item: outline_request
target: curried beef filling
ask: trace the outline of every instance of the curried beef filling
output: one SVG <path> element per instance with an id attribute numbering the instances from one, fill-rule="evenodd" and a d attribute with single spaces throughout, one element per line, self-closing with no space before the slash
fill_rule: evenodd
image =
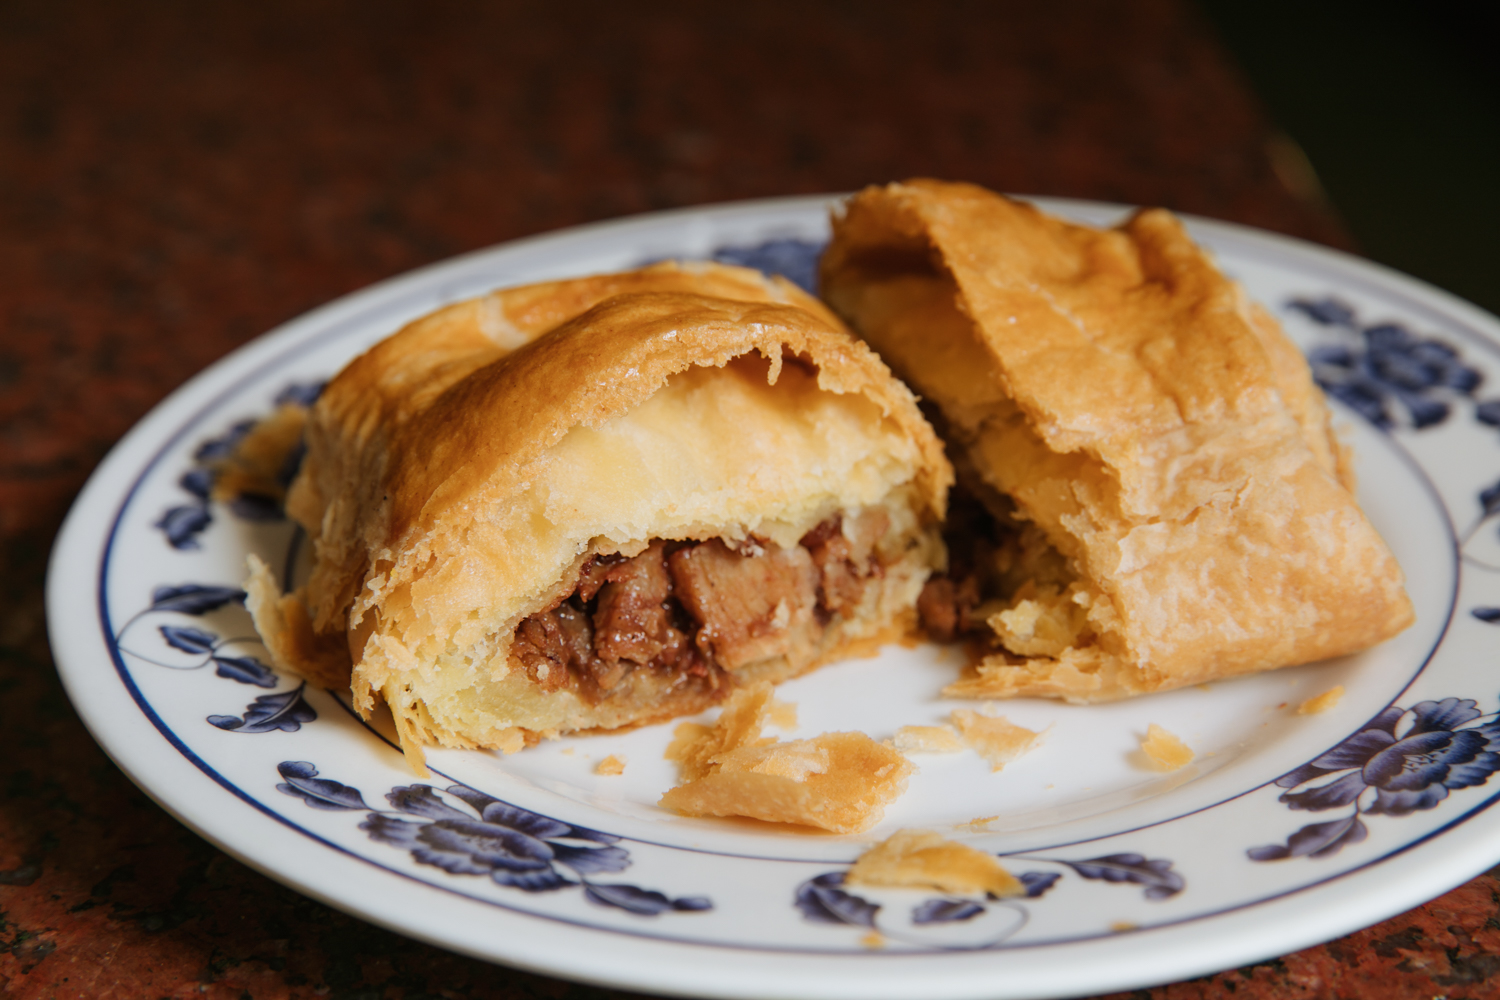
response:
<path id="1" fill-rule="evenodd" d="M 654 540 L 637 556 L 596 555 L 584 562 L 574 591 L 557 605 L 526 618 L 517 629 L 513 652 L 533 681 L 549 692 L 569 686 L 594 703 L 619 690 L 634 670 L 665 672 L 673 686 L 697 678 L 716 690 L 724 673 L 758 661 L 812 647 L 836 616 L 850 614 L 863 598 L 868 585 L 885 573 L 876 545 L 890 525 L 885 512 L 871 508 L 845 524 L 841 516 L 828 517 L 789 550 L 754 536 L 735 548 L 716 538 L 700 542 Z"/>
<path id="2" fill-rule="evenodd" d="M 950 562 L 946 572 L 929 577 L 916 604 L 920 622 L 931 639 L 944 643 L 965 640 L 994 641 L 994 631 L 986 623 L 987 613 L 994 610 L 995 602 L 1007 603 L 1028 584 L 1066 589 L 1073 576 L 1064 558 L 1051 546 L 1037 527 L 1007 515 L 1008 498 L 996 496 L 988 506 L 961 483 L 950 492 L 948 517 L 943 532 Z"/>

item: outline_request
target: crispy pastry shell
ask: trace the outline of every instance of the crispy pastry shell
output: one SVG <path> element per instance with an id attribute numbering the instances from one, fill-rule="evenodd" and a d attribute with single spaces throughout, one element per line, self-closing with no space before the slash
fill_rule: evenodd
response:
<path id="1" fill-rule="evenodd" d="M 276 658 L 290 668 L 329 685 L 351 684 L 357 709 L 368 715 L 379 700 L 390 706 L 407 753 L 419 764 L 421 743 L 516 749 L 543 734 L 650 722 L 701 709 L 724 695 L 721 683 L 655 681 L 642 669 L 620 695 L 593 702 L 572 690 L 544 690 L 511 654 L 517 625 L 569 597 L 589 557 L 636 556 L 654 539 L 720 539 L 733 546 L 790 546 L 822 520 L 882 508 L 884 571 L 858 606 L 796 649 L 731 674 L 729 686 L 746 679 L 778 681 L 890 633 L 910 611 L 926 574 L 943 559 L 935 534 L 953 473 L 908 390 L 818 302 L 783 280 L 725 266 L 662 264 L 634 272 L 502 290 L 420 319 L 356 359 L 328 385 L 307 420 L 307 457 L 288 497 L 288 511 L 311 535 L 315 561 L 307 584 L 283 597 L 264 571 L 250 582 L 252 611 Z"/>
<path id="2" fill-rule="evenodd" d="M 1146 210 L 1108 231 L 1071 224 L 974 186 L 923 180 L 864 190 L 847 204 L 822 265 L 823 296 L 919 394 L 941 411 L 948 448 L 964 479 L 1015 522 L 1038 527 L 1073 577 L 1065 586 L 1029 587 L 989 621 L 1006 645 L 948 692 L 971 697 L 1047 695 L 1078 702 L 1109 700 L 1355 652 L 1392 636 L 1414 620 L 1399 566 L 1354 501 L 1348 457 L 1329 428 L 1329 413 L 1300 354 L 1266 311 L 1252 304 L 1164 210 Z"/>

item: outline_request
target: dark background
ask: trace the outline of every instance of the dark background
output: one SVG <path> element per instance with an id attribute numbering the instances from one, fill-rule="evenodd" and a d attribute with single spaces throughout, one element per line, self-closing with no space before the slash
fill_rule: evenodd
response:
<path id="1" fill-rule="evenodd" d="M 1300 146 L 1312 171 L 1306 182 L 1318 183 L 1364 255 L 1443 287 L 1493 312 L 1500 312 L 1500 4 L 1489 0 L 1333 0 L 1319 2 L 1200 0 L 1200 5 L 1277 124 Z M 1285 169 L 1297 170 L 1294 152 Z"/>
<path id="2" fill-rule="evenodd" d="M 46 555 L 68 505 L 103 454 L 152 406 L 206 365 L 275 325 L 368 283 L 469 249 L 581 222 L 695 203 L 839 190 L 921 174 L 974 181 L 1001 190 L 1151 204 L 1262 227 L 1369 255 L 1497 310 L 1494 250 L 1500 165 L 1494 3 L 1061 0 L 1045 3 L 768 2 L 750 5 L 334 0 L 192 3 L 182 0 L 0 0 L 0 995 L 23 997 L 585 997 L 609 993 L 491 967 L 380 931 L 256 875 L 175 823 L 113 768 L 72 713 L 50 662 L 41 597 Z M 1486 874 L 1422 907 L 1330 944 L 1136 997 L 1500 997 L 1500 883 Z"/>

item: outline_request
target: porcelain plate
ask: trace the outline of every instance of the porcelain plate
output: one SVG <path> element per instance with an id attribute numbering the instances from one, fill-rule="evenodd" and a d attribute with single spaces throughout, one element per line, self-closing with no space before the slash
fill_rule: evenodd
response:
<path id="1" fill-rule="evenodd" d="M 920 770 L 877 828 L 858 836 L 807 834 L 749 822 L 684 819 L 654 805 L 675 774 L 662 755 L 672 726 L 556 740 L 518 754 L 436 750 L 431 778 L 416 778 L 392 743 L 388 722 L 362 723 L 344 696 L 274 672 L 241 604 L 247 552 L 293 573 L 303 557 L 294 528 L 262 505 L 210 503 L 211 461 L 281 400 L 309 397 L 352 356 L 422 313 L 496 287 L 623 268 L 662 258 L 710 258 L 762 267 L 810 283 L 834 199 L 812 197 L 676 211 L 558 232 L 463 256 L 354 293 L 271 332 L 204 371 L 158 407 L 111 452 L 76 503 L 55 551 L 48 584 L 49 628 L 65 686 L 92 733 L 129 776 L 183 822 L 250 865 L 303 892 L 391 929 L 464 953 L 557 976 L 649 992 L 711 997 L 948 998 L 1068 996 L 1162 983 L 1282 954 L 1394 915 L 1468 879 L 1499 860 L 1500 678 L 1500 322 L 1429 286 L 1346 255 L 1228 224 L 1189 219 L 1192 232 L 1306 350 L 1358 455 L 1361 502 L 1404 566 L 1419 620 L 1398 638 L 1358 656 L 1099 707 L 1020 699 L 998 707 L 1011 721 L 1045 733 L 1041 747 L 996 773 L 973 753 L 914 756 Z M 800 712 L 792 738 L 854 728 L 883 739 L 901 725 L 941 723 L 955 706 L 939 694 L 962 666 L 955 650 L 890 647 L 874 658 L 832 665 L 781 687 Z M 1028 896 L 1004 900 L 842 886 L 843 872 L 868 844 L 907 826 L 935 830 L 998 855 L 1027 884 Z M 1151 771 L 1138 747 L 1152 722 L 1180 736 L 1197 756 L 1178 772 Z M 1045 200 L 1044 208 L 1099 224 L 1119 219 L 1121 207 Z M 1301 703 L 1340 684 L 1346 694 L 1330 711 L 1299 715 Z M 607 754 L 626 760 L 621 776 L 594 773 Z"/>

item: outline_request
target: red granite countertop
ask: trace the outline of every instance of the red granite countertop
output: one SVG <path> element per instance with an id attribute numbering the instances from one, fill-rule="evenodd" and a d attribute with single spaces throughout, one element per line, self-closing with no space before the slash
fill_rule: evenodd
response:
<path id="1" fill-rule="evenodd" d="M 753 197 L 833 191 L 919 174 L 969 180 L 1002 190 L 1159 204 L 1347 247 L 1339 222 L 1311 199 L 1254 99 L 1193 10 L 1175 0 L 1021 3 L 770 2 L 730 9 L 698 4 L 381 2 L 263 0 L 253 3 L 15 1 L 0 6 L 0 589 L 0 993 L 22 997 L 446 997 L 503 998 L 619 995 L 495 967 L 401 938 L 303 897 L 249 870 L 177 824 L 113 767 L 74 716 L 51 666 L 41 607 L 45 554 L 69 503 L 106 450 L 155 403 L 204 366 L 276 324 L 367 283 L 464 251 L 562 226 L 660 208 Z M 1417 910 L 1321 947 L 1136 997 L 1500 997 L 1500 884 L 1487 874 Z"/>

